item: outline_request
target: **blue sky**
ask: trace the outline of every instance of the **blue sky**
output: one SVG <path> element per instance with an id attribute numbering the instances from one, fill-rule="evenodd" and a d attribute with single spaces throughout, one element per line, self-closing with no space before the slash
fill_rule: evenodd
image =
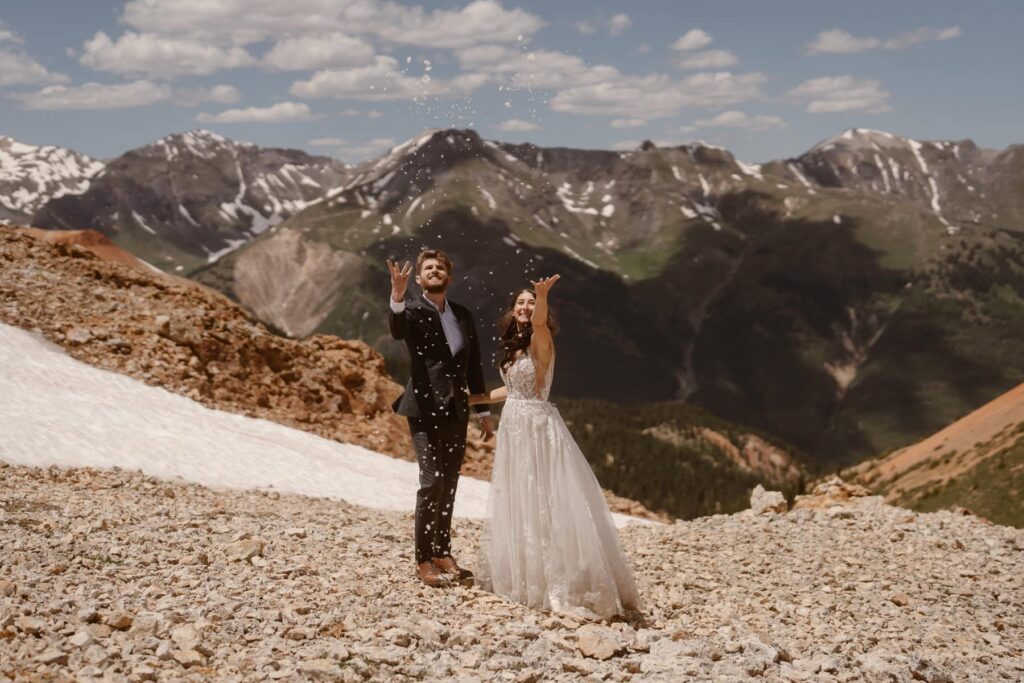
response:
<path id="1" fill-rule="evenodd" d="M 590 2 L 397 2 L 386 0 L 8 0 L 0 4 L 0 132 L 28 143 L 62 145 L 104 159 L 168 134 L 199 127 L 266 146 L 287 146 L 358 162 L 431 127 L 474 127 L 488 139 L 585 148 L 630 148 L 646 138 L 671 145 L 699 139 L 727 147 L 743 160 L 760 161 L 797 155 L 817 142 L 850 127 L 877 128 L 920 139 L 972 139 L 984 147 L 1024 143 L 1024 42 L 1024 2 L 915 0 L 844 3 L 821 0 Z"/>

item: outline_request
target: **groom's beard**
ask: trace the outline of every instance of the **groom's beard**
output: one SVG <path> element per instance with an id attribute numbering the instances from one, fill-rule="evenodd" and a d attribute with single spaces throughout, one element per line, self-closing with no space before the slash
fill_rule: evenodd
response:
<path id="1" fill-rule="evenodd" d="M 423 288 L 425 292 L 432 294 L 443 294 L 447 287 L 447 283 L 439 283 L 437 284 L 429 285 L 425 285 Z"/>

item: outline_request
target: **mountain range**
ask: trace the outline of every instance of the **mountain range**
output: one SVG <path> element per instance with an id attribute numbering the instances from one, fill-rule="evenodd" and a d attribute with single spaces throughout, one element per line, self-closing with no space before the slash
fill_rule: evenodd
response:
<path id="1" fill-rule="evenodd" d="M 456 262 L 452 297 L 472 307 L 488 337 L 508 295 L 532 277 L 558 272 L 564 276 L 553 295 L 562 326 L 555 395 L 629 403 L 687 400 L 723 417 L 779 435 L 830 467 L 918 440 L 1024 380 L 1024 361 L 1017 342 L 1024 333 L 1024 145 L 987 151 L 966 140 L 923 142 L 878 131 L 851 129 L 793 158 L 752 165 L 711 144 L 660 147 L 648 142 L 629 152 L 549 148 L 484 140 L 473 130 L 430 130 L 354 168 L 295 150 L 270 150 L 230 141 L 204 130 L 174 135 L 128 153 L 91 172 L 53 187 L 64 196 L 36 197 L 31 223 L 42 228 L 95 229 L 156 267 L 194 278 L 234 298 L 275 330 L 297 338 L 320 332 L 367 340 L 384 354 L 393 373 L 402 375 L 403 350 L 388 339 L 381 304 L 387 290 L 385 257 L 412 258 L 422 245 L 442 246 Z M 12 183 L 8 154 L 0 151 L 3 182 Z"/>
<path id="2" fill-rule="evenodd" d="M 209 131 L 198 130 L 168 136 L 118 157 L 104 166 L 92 165 L 84 168 L 96 171 L 81 180 L 77 191 L 54 195 L 32 214 L 32 225 L 50 229 L 81 229 L 85 227 L 99 230 L 123 247 L 164 270 L 185 274 L 222 256 L 323 197 L 326 192 L 345 177 L 345 165 L 336 160 L 312 156 L 298 150 L 261 148 L 249 143 L 236 143 Z"/>

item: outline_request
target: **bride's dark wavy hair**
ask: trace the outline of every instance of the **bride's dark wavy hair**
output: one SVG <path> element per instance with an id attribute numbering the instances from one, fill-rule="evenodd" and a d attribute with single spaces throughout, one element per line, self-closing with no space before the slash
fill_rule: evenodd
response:
<path id="1" fill-rule="evenodd" d="M 514 312 L 515 302 L 522 293 L 530 293 L 536 301 L 536 292 L 531 288 L 522 288 L 513 294 L 498 324 L 500 335 L 499 339 L 502 352 L 499 368 L 503 371 L 508 369 L 520 351 L 525 351 L 529 346 L 532 336 L 532 324 L 528 323 L 521 327 L 516 323 Z M 549 303 L 547 321 L 547 325 L 553 336 L 558 330 L 558 324 L 552 308 Z"/>

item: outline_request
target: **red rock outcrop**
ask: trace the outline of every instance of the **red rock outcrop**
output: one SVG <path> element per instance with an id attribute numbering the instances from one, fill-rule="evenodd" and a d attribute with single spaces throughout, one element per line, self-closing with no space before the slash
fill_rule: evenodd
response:
<path id="1" fill-rule="evenodd" d="M 241 308 L 221 295 L 194 283 L 159 274 L 118 259 L 108 262 L 93 252 L 95 247 L 105 247 L 102 257 L 118 255 L 104 244 L 80 245 L 68 234 L 43 241 L 24 229 L 0 227 L 0 322 L 38 331 L 81 361 L 135 377 L 219 409 L 267 419 L 352 444 L 410 459 L 411 445 L 405 422 L 391 411 L 390 404 L 402 389 L 387 375 L 382 357 L 365 343 L 318 335 L 305 340 L 291 340 L 274 335 Z M 88 239 L 89 230 L 77 235 Z"/>

